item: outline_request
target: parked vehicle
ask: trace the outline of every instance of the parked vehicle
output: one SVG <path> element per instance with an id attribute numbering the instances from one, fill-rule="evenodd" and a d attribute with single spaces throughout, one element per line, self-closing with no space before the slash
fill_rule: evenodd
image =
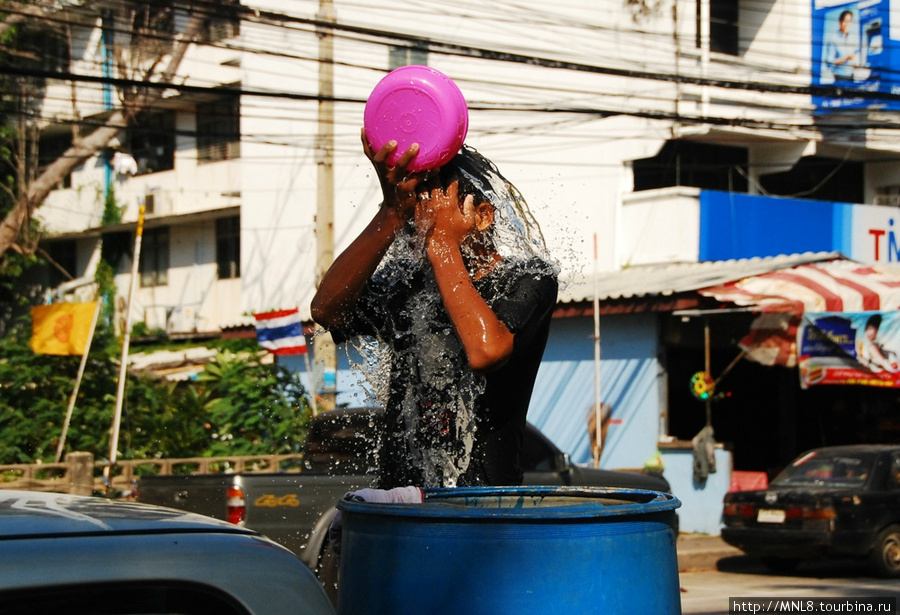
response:
<path id="1" fill-rule="evenodd" d="M 900 445 L 854 445 L 814 449 L 801 455 L 776 477 L 766 490 L 733 492 L 724 497 L 722 539 L 748 554 L 760 556 L 769 568 L 776 571 L 789 571 L 805 559 L 827 557 L 848 557 L 866 558 L 879 576 L 900 577 Z"/>
<path id="2" fill-rule="evenodd" d="M 304 468 L 299 473 L 186 475 L 150 476 L 141 478 L 138 489 L 140 501 L 196 512 L 240 524 L 258 531 L 295 552 L 313 569 L 318 569 L 326 550 L 327 530 L 335 511 L 334 506 L 347 492 L 370 486 L 372 457 L 382 414 L 376 408 L 337 409 L 320 414 L 311 424 L 304 452 Z M 529 424 L 526 431 L 523 452 L 523 464 L 526 470 L 524 483 L 530 485 L 562 485 L 630 488 L 669 492 L 669 484 L 663 477 L 640 472 L 603 470 L 577 466 L 535 427 Z"/>
<path id="3" fill-rule="evenodd" d="M 7 615 L 84 615 L 100 613 L 107 615 L 334 615 L 334 611 L 319 581 L 293 553 L 249 529 L 194 514 L 135 503 L 53 493 L 0 490 L 0 613 Z"/>

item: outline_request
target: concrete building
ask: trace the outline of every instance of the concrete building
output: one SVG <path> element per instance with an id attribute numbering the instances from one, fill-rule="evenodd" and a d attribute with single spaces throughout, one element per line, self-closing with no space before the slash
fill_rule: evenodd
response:
<path id="1" fill-rule="evenodd" d="M 698 511 L 683 529 L 718 533 L 717 503 L 730 482 L 731 449 L 720 446 L 720 471 L 707 484 L 692 484 L 687 443 L 705 422 L 703 405 L 684 398 L 689 374 L 703 369 L 703 329 L 678 311 L 709 305 L 697 295 L 710 262 L 718 268 L 717 281 L 742 277 L 748 258 L 771 257 L 754 274 L 803 261 L 789 255 L 834 251 L 864 263 L 900 262 L 893 224 L 900 191 L 895 93 L 890 68 L 898 65 L 888 3 L 712 0 L 617 0 L 561 2 L 372 2 L 259 0 L 191 5 L 215 18 L 200 42 L 190 48 L 164 97 L 118 137 L 119 167 L 111 149 L 81 165 L 39 210 L 50 254 L 76 277 L 92 276 L 103 250 L 117 252 L 118 315 L 123 321 L 134 230 L 140 205 L 146 206 L 140 281 L 130 319 L 173 334 L 214 332 L 249 323 L 253 312 L 298 306 L 305 317 L 321 268 L 363 228 L 379 203 L 379 190 L 358 142 L 368 92 L 391 67 L 423 62 L 453 77 L 470 104 L 468 143 L 492 160 L 524 194 L 564 272 L 560 303 L 529 417 L 578 462 L 591 462 L 587 419 L 595 405 L 593 298 L 601 298 L 600 398 L 612 408 L 602 467 L 640 468 L 662 442 L 667 474 L 678 496 Z M 52 80 L 42 104 L 46 152 L 64 150 L 70 121 L 103 121 L 118 104 L 116 82 L 75 79 Z M 59 13 L 75 17 L 69 70 L 75 75 L 104 77 L 105 57 L 122 27 L 74 2 Z M 777 453 L 744 461 L 742 469 L 762 471 L 796 454 L 796 426 L 772 425 L 776 446 L 741 435 L 740 420 L 730 419 L 725 431 L 744 448 L 775 446 Z M 859 38 L 856 70 L 847 77 L 827 59 L 830 33 L 844 9 L 853 12 Z M 746 315 L 713 324 L 713 360 L 719 370 L 739 352 L 735 342 L 750 324 Z M 358 404 L 359 390 L 341 351 L 334 385 L 338 403 Z M 778 368 L 760 375 L 742 359 L 745 381 L 759 377 L 783 393 L 794 386 L 796 370 Z M 122 222 L 102 226 L 105 194 L 113 194 Z M 175 36 L 191 16 L 175 2 L 171 29 L 161 36 Z M 313 388 L 332 387 L 331 375 L 320 369 L 309 378 Z M 630 295 L 608 285 L 634 285 Z"/>

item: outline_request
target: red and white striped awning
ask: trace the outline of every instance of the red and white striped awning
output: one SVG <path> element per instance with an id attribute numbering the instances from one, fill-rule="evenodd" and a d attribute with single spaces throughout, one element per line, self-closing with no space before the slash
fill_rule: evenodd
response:
<path id="1" fill-rule="evenodd" d="M 699 290 L 701 295 L 743 306 L 756 306 L 767 312 L 791 312 L 799 315 L 805 312 L 855 312 L 900 309 L 900 269 L 861 264 L 847 259 L 838 258 L 830 260 L 800 265 L 746 278 L 732 282 Z"/>
<path id="2" fill-rule="evenodd" d="M 792 367 L 796 364 L 796 334 L 803 312 L 851 312 L 882 311 L 900 309 L 900 269 L 881 266 L 865 265 L 841 257 L 828 260 L 786 268 L 699 290 L 700 295 L 714 298 L 719 301 L 749 307 L 757 307 L 763 313 L 753 321 L 750 332 L 739 344 L 747 358 L 768 365 L 781 365 Z"/>

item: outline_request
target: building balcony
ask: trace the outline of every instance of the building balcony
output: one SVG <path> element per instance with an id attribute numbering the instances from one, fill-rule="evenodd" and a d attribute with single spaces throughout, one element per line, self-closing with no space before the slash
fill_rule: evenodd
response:
<path id="1" fill-rule="evenodd" d="M 240 204 L 240 159 L 197 165 L 187 173 L 183 168 L 130 177 L 111 173 L 111 183 L 116 205 L 122 210 L 121 219 L 124 224 L 136 222 L 140 205 L 145 204 L 147 219 L 160 218 L 173 218 L 169 223 L 178 224 L 177 217 L 208 213 L 214 217 L 216 211 L 236 209 Z M 39 215 L 50 235 L 76 235 L 80 233 L 98 231 L 103 219 L 105 186 L 105 169 L 100 161 L 87 164 L 73 178 L 74 186 L 53 191 L 39 210 Z"/>

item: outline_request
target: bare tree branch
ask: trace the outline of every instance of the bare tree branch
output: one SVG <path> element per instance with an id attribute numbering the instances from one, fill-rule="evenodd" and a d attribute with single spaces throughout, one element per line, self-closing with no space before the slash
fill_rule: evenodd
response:
<path id="1" fill-rule="evenodd" d="M 127 127 L 136 115 L 162 98 L 164 90 L 157 88 L 146 88 L 136 93 L 128 100 L 127 107 L 113 112 L 106 124 L 76 142 L 58 158 L 47 166 L 41 174 L 22 191 L 22 196 L 0 224 L 0 257 L 16 242 L 26 221 L 43 202 L 52 190 L 77 166 L 107 146 L 114 137 Z M 201 14 L 194 14 L 185 29 L 177 39 L 165 70 L 159 77 L 161 82 L 168 83 L 174 78 L 188 48 L 201 31 L 206 17 Z"/>

